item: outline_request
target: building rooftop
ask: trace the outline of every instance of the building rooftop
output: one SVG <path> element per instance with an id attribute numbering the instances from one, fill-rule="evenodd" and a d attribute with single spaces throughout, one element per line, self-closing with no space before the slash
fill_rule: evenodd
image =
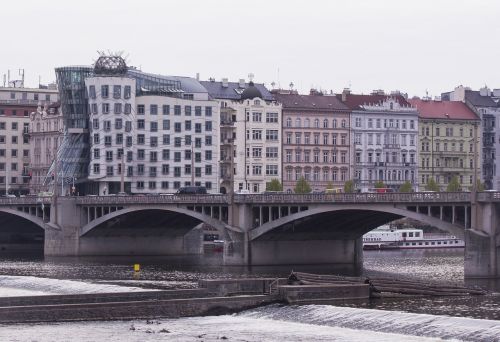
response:
<path id="1" fill-rule="evenodd" d="M 493 99 L 490 95 L 485 96 L 481 96 L 480 91 L 466 90 L 465 91 L 465 97 L 467 101 L 468 101 L 473 105 L 477 107 L 497 107 L 498 105 Z"/>
<path id="2" fill-rule="evenodd" d="M 215 81 L 209 80 L 211 81 L 199 81 L 206 89 L 211 97 L 218 99 L 237 100 L 241 100 L 241 95 L 245 89 L 246 89 L 250 86 L 249 83 L 229 82 L 219 81 Z M 273 96 L 266 87 L 262 84 L 255 83 L 254 85 L 260 92 L 264 100 L 269 101 L 275 100 Z"/>
<path id="3" fill-rule="evenodd" d="M 400 95 L 388 95 L 374 94 L 370 95 L 356 94 L 347 93 L 349 94 L 336 94 L 336 97 L 353 110 L 364 110 L 363 106 L 367 106 L 380 105 L 385 101 L 390 99 L 394 99 L 402 107 L 411 107 L 411 104 L 406 100 L 404 96 Z"/>
<path id="4" fill-rule="evenodd" d="M 467 107 L 467 105 L 459 101 L 439 101 L 416 99 L 412 99 L 408 101 L 418 109 L 420 119 L 421 118 L 427 119 L 458 120 L 479 120 L 478 116 L 473 111 Z"/>
<path id="5" fill-rule="evenodd" d="M 278 102 L 282 103 L 283 109 L 303 109 L 340 110 L 349 110 L 349 108 L 344 104 L 335 96 L 317 95 L 283 94 L 278 93 L 274 95 Z"/>

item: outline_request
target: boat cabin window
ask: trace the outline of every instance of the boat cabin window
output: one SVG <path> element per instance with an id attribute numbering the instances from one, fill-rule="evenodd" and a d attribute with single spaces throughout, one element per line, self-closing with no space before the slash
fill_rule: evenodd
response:
<path id="1" fill-rule="evenodd" d="M 403 232 L 402 235 L 403 238 L 406 238 L 407 237 L 407 233 L 405 232 Z"/>
<path id="2" fill-rule="evenodd" d="M 409 233 L 409 237 L 413 237 L 413 232 L 409 232 L 408 235 Z"/>

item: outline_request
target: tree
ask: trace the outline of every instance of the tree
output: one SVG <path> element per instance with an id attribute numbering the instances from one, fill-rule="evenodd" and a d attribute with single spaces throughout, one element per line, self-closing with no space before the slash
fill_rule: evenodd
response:
<path id="1" fill-rule="evenodd" d="M 377 188 L 386 188 L 386 186 L 383 182 L 379 180 L 380 181 L 375 182 L 374 187 Z"/>
<path id="2" fill-rule="evenodd" d="M 456 192 L 461 191 L 461 188 L 457 175 L 453 176 L 449 183 L 447 187 L 447 192 Z"/>
<path id="3" fill-rule="evenodd" d="M 344 192 L 347 193 L 354 193 L 355 191 L 354 183 L 353 180 L 349 180 L 345 182 L 344 187 Z"/>
<path id="4" fill-rule="evenodd" d="M 401 185 L 399 189 L 399 192 L 403 192 L 406 193 L 411 192 L 413 191 L 412 184 L 408 181 L 407 181 Z"/>
<path id="5" fill-rule="evenodd" d="M 484 183 L 481 182 L 480 179 L 477 179 L 476 182 L 476 191 L 484 191 L 485 189 Z"/>
<path id="6" fill-rule="evenodd" d="M 439 187 L 433 178 L 429 178 L 429 179 L 425 188 L 428 191 L 440 191 Z"/>
<path id="7" fill-rule="evenodd" d="M 279 180 L 277 179 L 272 179 L 271 181 L 266 183 L 266 191 L 283 191 L 283 187 Z"/>
<path id="8" fill-rule="evenodd" d="M 309 193 L 311 192 L 311 188 L 309 184 L 305 178 L 303 177 L 301 177 L 297 182 L 294 189 L 294 192 L 300 194 Z"/>

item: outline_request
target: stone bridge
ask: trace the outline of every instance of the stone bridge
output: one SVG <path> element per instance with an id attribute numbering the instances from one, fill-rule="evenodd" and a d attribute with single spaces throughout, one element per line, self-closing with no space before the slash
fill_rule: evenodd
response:
<path id="1" fill-rule="evenodd" d="M 49 198 L 0 198 L 0 228 L 3 218 L 11 219 L 15 217 L 45 230 L 45 255 L 179 255 L 193 252 L 201 243 L 199 236 L 190 233 L 202 222 L 216 229 L 225 243 L 224 264 L 245 265 L 342 263 L 358 265 L 362 263 L 362 235 L 376 227 L 402 217 L 412 218 L 462 238 L 466 241 L 465 269 L 468 276 L 500 276 L 497 253 L 500 240 L 497 227 L 500 223 L 500 193 L 492 192 L 470 193 L 466 192 L 448 193 L 422 192 L 418 193 L 365 193 L 343 194 L 201 195 L 109 196 L 58 197 L 55 202 Z"/>

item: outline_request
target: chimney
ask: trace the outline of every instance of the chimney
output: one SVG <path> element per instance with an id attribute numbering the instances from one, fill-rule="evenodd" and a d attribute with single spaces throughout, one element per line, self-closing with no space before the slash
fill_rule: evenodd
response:
<path id="1" fill-rule="evenodd" d="M 196 80 L 199 81 L 200 79 L 200 74 L 198 73 L 196 73 Z"/>
<path id="2" fill-rule="evenodd" d="M 239 88 L 245 88 L 245 79 L 239 79 Z"/>
<path id="3" fill-rule="evenodd" d="M 347 95 L 351 94 L 350 93 L 350 89 L 348 88 L 344 88 L 342 94 L 342 100 L 344 103 L 347 99 Z"/>
<path id="4" fill-rule="evenodd" d="M 222 78 L 222 87 L 227 88 L 228 86 L 228 78 Z"/>

